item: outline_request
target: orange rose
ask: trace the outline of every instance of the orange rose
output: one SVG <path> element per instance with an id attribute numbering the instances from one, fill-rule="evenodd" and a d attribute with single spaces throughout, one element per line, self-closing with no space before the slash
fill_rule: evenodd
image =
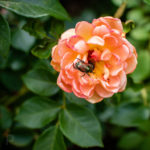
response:
<path id="1" fill-rule="evenodd" d="M 62 34 L 60 39 L 57 45 L 53 47 L 52 52 L 52 59 L 51 64 L 56 71 L 60 72 L 57 82 L 58 86 L 67 92 L 73 92 L 77 96 L 85 99 L 92 103 L 98 102 L 105 98 L 111 97 L 115 93 L 120 92 L 124 90 L 127 82 L 126 74 L 133 72 L 136 67 L 137 63 L 137 56 L 136 51 L 134 47 L 125 37 L 125 33 L 123 33 L 123 28 L 120 19 L 115 18 L 111 17 L 102 17 L 95 19 L 90 23 L 83 21 L 77 23 L 76 27 L 68 30 Z"/>

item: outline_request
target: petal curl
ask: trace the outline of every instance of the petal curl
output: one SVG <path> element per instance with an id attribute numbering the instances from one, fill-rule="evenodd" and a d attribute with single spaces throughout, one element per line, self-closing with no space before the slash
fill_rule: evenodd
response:
<path id="1" fill-rule="evenodd" d="M 78 35 L 85 39 L 86 40 L 88 40 L 92 35 L 93 29 L 94 29 L 93 25 L 85 21 L 82 21 L 78 23 L 77 24 L 75 28 L 76 35 Z"/>
<path id="2" fill-rule="evenodd" d="M 67 45 L 76 52 L 77 52 L 81 54 L 82 54 L 88 51 L 89 49 L 88 45 L 87 44 L 81 37 L 77 36 L 73 36 L 68 40 Z"/>
<path id="3" fill-rule="evenodd" d="M 98 86 L 97 84 L 95 91 L 96 89 L 97 94 L 101 97 L 106 98 L 110 97 L 115 93 L 111 92 L 110 92 L 106 90 L 99 84 Z"/>
<path id="4" fill-rule="evenodd" d="M 110 25 L 112 29 L 116 29 L 120 31 L 121 32 L 123 32 L 123 27 L 121 22 L 120 19 L 116 18 L 114 18 L 109 16 L 107 17 L 103 17 L 103 19 L 105 19 L 109 25 Z"/>
<path id="5" fill-rule="evenodd" d="M 102 37 L 105 35 L 109 33 L 109 29 L 104 25 L 99 26 L 95 27 L 93 31 L 93 35 L 96 35 Z"/>
<path id="6" fill-rule="evenodd" d="M 87 101 L 90 101 L 88 102 L 95 104 L 93 103 L 97 103 L 103 100 L 102 96 L 101 98 L 96 92 L 93 94 L 94 95 L 88 98 L 87 97 Z"/>
<path id="7" fill-rule="evenodd" d="M 62 40 L 65 39 L 71 38 L 70 37 L 75 35 L 75 30 L 76 29 L 72 28 L 70 29 L 69 29 L 62 34 L 61 37 Z"/>
<path id="8" fill-rule="evenodd" d="M 127 66 L 125 72 L 126 70 L 126 74 L 132 73 L 135 69 L 137 64 L 137 60 L 135 55 L 133 54 L 131 57 L 126 60 Z"/>

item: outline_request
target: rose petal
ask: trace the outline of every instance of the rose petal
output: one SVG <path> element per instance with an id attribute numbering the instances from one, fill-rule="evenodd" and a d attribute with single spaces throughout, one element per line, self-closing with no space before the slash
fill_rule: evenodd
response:
<path id="1" fill-rule="evenodd" d="M 80 85 L 81 92 L 82 92 L 85 96 L 90 97 L 93 95 L 94 91 L 95 85 L 91 85 L 88 84 L 84 85 Z"/>
<path id="2" fill-rule="evenodd" d="M 61 73 L 60 73 L 58 78 L 57 81 L 57 85 L 66 92 L 70 92 L 68 93 L 72 92 L 71 86 L 64 83 L 61 79 Z"/>
<path id="3" fill-rule="evenodd" d="M 119 47 L 119 45 L 118 41 L 116 37 L 109 34 L 105 35 L 104 34 L 104 38 L 103 36 L 105 43 L 105 47 L 106 47 L 111 50 L 117 47 L 118 45 Z"/>
<path id="4" fill-rule="evenodd" d="M 131 57 L 126 60 L 127 66 L 126 71 L 125 69 L 126 74 L 132 73 L 135 69 L 137 64 L 137 60 L 135 55 L 133 54 Z"/>
<path id="5" fill-rule="evenodd" d="M 52 59 L 51 64 L 56 71 L 59 72 L 60 72 L 61 67 L 60 69 L 60 63 L 55 63 Z"/>
<path id="6" fill-rule="evenodd" d="M 93 35 L 98 35 L 96 36 L 104 37 L 102 36 L 109 33 L 109 29 L 104 25 L 99 26 L 95 27 L 93 31 Z"/>
<path id="7" fill-rule="evenodd" d="M 77 55 L 74 53 L 67 52 L 67 54 L 66 52 L 61 60 L 61 68 L 64 69 L 66 69 L 64 68 L 68 66 L 66 65 L 72 64 L 75 59 L 76 59 Z"/>
<path id="8" fill-rule="evenodd" d="M 73 51 L 72 50 L 72 49 L 68 47 L 67 42 L 67 40 L 60 40 L 58 46 L 58 51 L 59 49 L 58 53 L 62 59 L 62 57 L 63 57 L 65 53 Z"/>
<path id="9" fill-rule="evenodd" d="M 103 100 L 102 96 L 101 98 L 96 92 L 93 94 L 94 95 L 88 98 L 87 97 L 87 101 L 89 101 L 89 102 L 94 104 L 95 103 L 99 102 Z"/>
<path id="10" fill-rule="evenodd" d="M 98 36 L 94 36 L 92 37 L 86 42 L 90 45 L 93 45 L 96 46 L 94 45 L 99 46 L 103 46 L 104 44 L 104 40 Z"/>
<path id="11" fill-rule="evenodd" d="M 123 32 L 123 27 L 121 22 L 120 19 L 111 17 L 107 16 L 109 17 L 103 17 L 108 23 L 111 27 L 112 29 L 116 29 L 120 31 L 121 32 Z"/>
<path id="12" fill-rule="evenodd" d="M 52 57 L 54 62 L 56 63 L 60 63 L 61 59 L 58 53 L 58 46 L 56 44 L 52 49 Z"/>
<path id="13" fill-rule="evenodd" d="M 75 30 L 76 29 L 72 28 L 70 29 L 69 29 L 62 34 L 61 37 L 62 40 L 65 39 L 71 38 L 70 37 L 75 35 Z"/>
<path id="14" fill-rule="evenodd" d="M 110 59 L 111 55 L 112 55 L 110 50 L 106 49 L 102 52 L 101 56 L 101 60 L 105 61 Z"/>
<path id="15" fill-rule="evenodd" d="M 119 75 L 121 83 L 120 82 L 120 87 L 119 92 L 125 91 L 124 90 L 126 86 L 127 82 L 127 80 L 126 73 L 123 71 L 121 71 Z"/>
<path id="16" fill-rule="evenodd" d="M 129 48 L 125 45 L 124 44 L 122 45 L 121 46 L 117 48 L 112 50 L 112 52 L 118 55 L 122 61 L 124 61 L 128 58 L 129 54 Z"/>
<path id="17" fill-rule="evenodd" d="M 77 52 L 82 54 L 88 51 L 89 49 L 88 45 L 86 43 L 81 37 L 77 36 L 73 36 L 68 40 L 67 44 L 70 48 Z"/>
<path id="18" fill-rule="evenodd" d="M 98 86 L 97 84 L 95 91 L 96 89 L 97 94 L 101 97 L 106 98 L 111 97 L 114 93 L 113 92 L 109 92 L 107 91 L 99 84 Z"/>
<path id="19" fill-rule="evenodd" d="M 86 40 L 88 40 L 92 35 L 93 29 L 94 29 L 93 25 L 85 21 L 82 21 L 78 23 L 77 24 L 75 28 L 76 35 L 78 35 L 82 37 Z"/>

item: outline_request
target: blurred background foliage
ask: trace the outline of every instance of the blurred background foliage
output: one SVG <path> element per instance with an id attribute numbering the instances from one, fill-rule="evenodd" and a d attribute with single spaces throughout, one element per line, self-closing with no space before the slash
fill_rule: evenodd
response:
<path id="1" fill-rule="evenodd" d="M 30 0 L 0 0 L 0 79 L 0 149 L 5 150 L 77 150 L 83 149 L 96 150 L 150 150 L 150 0 L 128 0 L 126 9 L 121 18 L 123 22 L 130 20 L 134 21 L 136 27 L 126 35 L 128 39 L 136 48 L 138 53 L 138 65 L 134 73 L 128 76 L 128 82 L 126 90 L 124 92 L 116 94 L 112 97 L 104 100 L 97 104 L 91 104 L 82 99 L 77 98 L 72 94 L 65 93 L 59 89 L 56 83 L 58 73 L 48 64 L 50 63 L 51 47 L 55 45 L 61 33 L 66 29 L 74 27 L 77 22 L 83 20 L 91 22 L 93 18 L 97 18 L 101 16 L 113 16 L 118 8 L 124 0 L 61 0 Z"/>

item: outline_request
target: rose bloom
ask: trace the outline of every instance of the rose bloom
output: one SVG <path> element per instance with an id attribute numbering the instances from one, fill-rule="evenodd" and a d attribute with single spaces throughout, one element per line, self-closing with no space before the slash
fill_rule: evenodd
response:
<path id="1" fill-rule="evenodd" d="M 85 21 L 82 21 L 76 24 L 75 28 L 70 29 L 63 33 L 60 38 L 58 44 L 52 48 L 52 59 L 51 64 L 56 71 L 60 72 L 57 81 L 58 86 L 66 92 L 73 92 L 77 97 L 84 98 L 88 101 L 92 103 L 96 103 L 106 98 L 111 97 L 115 93 L 123 91 L 126 87 L 127 79 L 126 75 L 134 71 L 136 67 L 137 63 L 137 54 L 135 49 L 133 45 L 125 38 L 125 34 L 123 31 L 123 27 L 120 19 L 111 17 L 101 17 L 97 19 L 94 19 L 92 23 L 89 23 Z"/>

